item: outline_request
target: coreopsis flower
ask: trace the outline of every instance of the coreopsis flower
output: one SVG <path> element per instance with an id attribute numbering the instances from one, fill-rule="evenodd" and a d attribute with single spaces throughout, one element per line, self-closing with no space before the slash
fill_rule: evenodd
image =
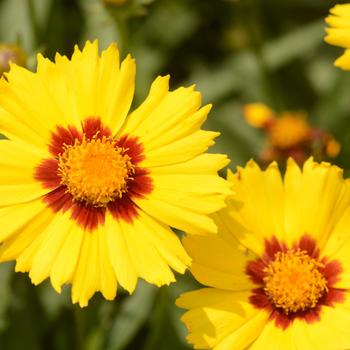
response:
<path id="1" fill-rule="evenodd" d="M 349 234 L 350 220 L 350 183 L 342 178 L 342 170 L 327 163 L 316 163 L 310 158 L 301 170 L 294 160 L 290 159 L 283 179 L 276 163 L 272 163 L 264 172 L 252 160 L 243 168 L 239 168 L 235 174 L 229 173 L 228 178 L 237 194 L 228 200 L 228 207 L 214 214 L 219 230 L 218 235 L 206 236 L 189 236 L 184 239 L 185 248 L 193 260 L 191 270 L 196 279 L 208 287 L 183 294 L 176 302 L 179 306 L 188 310 L 182 318 L 189 331 L 188 341 L 197 349 L 273 350 L 292 349 L 340 350 L 350 348 L 349 330 L 350 326 L 350 262 L 349 258 L 350 244 Z"/>
<path id="2" fill-rule="evenodd" d="M 260 155 L 262 162 L 269 164 L 272 160 L 277 160 L 281 162 L 286 161 L 289 157 L 293 157 L 300 165 L 311 155 L 320 160 L 326 157 L 336 157 L 340 151 L 340 145 L 331 134 L 320 128 L 313 127 L 307 120 L 306 115 L 300 112 L 286 112 L 278 114 L 264 104 L 260 103 L 254 103 L 243 106 L 243 112 L 246 120 L 252 127 L 261 128 L 266 132 L 267 145 L 263 150 Z"/>
<path id="3" fill-rule="evenodd" d="M 350 70 L 350 3 L 348 4 L 339 4 L 330 9 L 330 14 L 325 20 L 330 27 L 326 29 L 326 34 L 325 41 L 329 44 L 345 48 L 344 54 L 338 58 L 335 62 L 335 66 L 339 67 L 345 70 Z"/>
<path id="4" fill-rule="evenodd" d="M 13 44 L 0 43 L 0 76 L 2 76 L 4 72 L 7 72 L 10 68 L 10 64 L 11 62 L 21 66 L 25 66 L 26 62 L 27 59 L 26 54 L 20 46 Z"/>
<path id="5" fill-rule="evenodd" d="M 100 291 L 106 299 L 114 299 L 118 283 L 132 293 L 139 277 L 158 286 L 175 281 L 171 268 L 182 273 L 190 263 L 190 259 L 170 226 L 191 234 L 214 233 L 218 229 L 208 214 L 224 207 L 224 199 L 230 192 L 230 185 L 216 173 L 228 163 L 225 155 L 204 153 L 219 133 L 199 130 L 210 109 L 209 105 L 200 108 L 201 95 L 191 87 L 168 91 L 169 76 L 159 77 L 152 84 L 148 98 L 128 116 L 134 92 L 135 61 L 129 56 L 119 65 L 118 48 L 113 44 L 99 56 L 97 42 L 87 42 L 82 52 L 77 46 L 71 59 L 57 54 L 54 63 L 39 54 L 37 72 L 33 73 L 15 65 L 0 83 L 0 131 L 9 139 L 1 142 L 0 208 L 1 240 L 0 261 L 16 260 L 16 271 L 28 272 L 35 285 L 49 277 L 54 288 L 59 292 L 64 283 L 72 283 L 72 301 L 84 306 L 96 291 Z"/>

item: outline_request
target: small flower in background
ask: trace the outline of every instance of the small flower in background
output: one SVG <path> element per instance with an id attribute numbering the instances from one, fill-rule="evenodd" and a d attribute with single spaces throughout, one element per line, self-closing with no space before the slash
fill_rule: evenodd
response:
<path id="1" fill-rule="evenodd" d="M 339 67 L 345 70 L 350 70 L 350 4 L 339 4 L 330 9 L 330 14 L 325 20 L 330 27 L 331 28 L 326 28 L 327 37 L 326 35 L 325 40 L 326 42 L 332 45 L 339 46 L 345 48 L 344 54 L 335 61 L 335 66 Z"/>
<path id="2" fill-rule="evenodd" d="M 104 3 L 112 5 L 119 6 L 123 5 L 129 0 L 103 0 Z"/>
<path id="3" fill-rule="evenodd" d="M 317 160 L 321 160 L 327 157 L 336 157 L 340 151 L 340 144 L 328 133 L 325 130 L 311 126 L 307 120 L 306 115 L 300 112 L 286 112 L 279 114 L 276 113 L 267 106 L 261 103 L 252 103 L 244 106 L 243 111 L 246 121 L 252 126 L 256 128 L 261 128 L 265 131 L 267 139 L 267 145 L 260 155 L 261 162 L 268 163 L 276 159 L 281 162 L 286 161 L 289 157 L 293 157 L 301 165 L 310 155 L 314 156 Z"/>
<path id="4" fill-rule="evenodd" d="M 191 87 L 169 91 L 169 76 L 159 77 L 153 82 L 146 100 L 128 116 L 135 88 L 135 62 L 129 55 L 119 66 L 119 51 L 113 43 L 100 56 L 96 42 L 87 42 L 82 52 L 77 46 L 71 59 L 57 54 L 54 63 L 39 54 L 36 74 L 14 64 L 0 83 L 0 131 L 9 138 L 0 142 L 1 155 L 0 180 L 0 213 L 1 233 L 0 261 L 16 260 L 16 271 L 28 272 L 32 281 L 36 285 L 49 277 L 55 290 L 60 292 L 63 284 L 72 283 L 72 301 L 85 307 L 95 291 L 100 291 L 107 300 L 116 297 L 117 283 L 132 294 L 139 277 L 158 286 L 174 282 L 175 278 L 171 268 L 182 274 L 190 263 L 190 259 L 170 226 L 191 234 L 216 233 L 217 227 L 208 215 L 224 207 L 226 198 L 231 192 L 229 183 L 217 175 L 217 171 L 228 164 L 226 155 L 204 153 L 219 133 L 200 129 L 212 106 L 208 105 L 201 108 L 201 95 Z"/>
<path id="5" fill-rule="evenodd" d="M 219 230 L 218 235 L 206 236 L 188 236 L 183 239 L 184 246 L 193 260 L 191 270 L 195 278 L 207 288 L 183 294 L 177 301 L 177 305 L 188 310 L 182 318 L 189 331 L 188 340 L 197 349 L 275 350 L 286 349 L 300 349 L 337 350 L 350 348 L 349 328 L 350 282 L 348 277 L 350 272 L 349 251 L 350 190 L 349 183 L 343 179 L 341 169 L 328 163 L 316 163 L 310 158 L 301 169 L 291 158 L 283 179 L 276 163 L 271 163 L 264 172 L 251 160 L 244 168 L 239 168 L 235 174 L 229 172 L 228 179 L 232 183 L 235 194 L 227 201 L 229 206 L 214 215 Z"/>
<path id="6" fill-rule="evenodd" d="M 20 66 L 24 66 L 26 65 L 26 61 L 27 59 L 26 54 L 23 49 L 19 46 L 14 44 L 7 44 L 3 43 L 1 44 L 0 45 L 0 76 L 1 76 L 10 69 L 10 62 L 14 63 Z"/>
<path id="7" fill-rule="evenodd" d="M 117 11 L 121 10 L 121 7 L 129 7 L 129 11 L 130 11 L 129 15 L 140 15 L 145 13 L 145 8 L 146 6 L 151 4 L 154 0 L 99 0 L 106 5 L 112 7 L 110 8 L 117 7 L 115 8 L 120 7 Z"/>

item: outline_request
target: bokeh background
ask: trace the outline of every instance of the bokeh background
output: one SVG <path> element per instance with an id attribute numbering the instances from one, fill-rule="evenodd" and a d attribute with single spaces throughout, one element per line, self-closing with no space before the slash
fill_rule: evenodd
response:
<path id="1" fill-rule="evenodd" d="M 331 161 L 345 168 L 345 174 L 350 176 L 350 74 L 333 67 L 333 61 L 343 50 L 324 44 L 324 18 L 336 1 L 302 0 L 115 0 L 107 4 L 99 0 L 0 0 L 0 43 L 17 43 L 27 54 L 26 66 L 34 70 L 38 51 L 52 59 L 56 51 L 70 56 L 76 43 L 82 47 L 87 39 L 98 39 L 103 49 L 116 40 L 124 56 L 130 52 L 137 59 L 137 82 L 134 106 L 138 105 L 146 95 L 151 82 L 159 74 L 171 74 L 171 88 L 195 83 L 198 90 L 202 92 L 204 103 L 213 103 L 214 107 L 204 128 L 223 132 L 212 151 L 227 153 L 232 161 L 230 168 L 242 165 L 252 157 L 258 157 L 266 142 L 263 132 L 247 125 L 242 115 L 242 105 L 252 102 L 264 102 L 276 110 L 304 110 L 308 115 L 311 123 L 333 134 L 342 146 L 339 156 Z M 0 267 L 0 349 L 11 350 L 63 349 L 92 350 L 179 350 L 190 349 L 185 340 L 186 330 L 179 320 L 182 312 L 173 305 L 176 298 L 182 292 L 199 287 L 190 275 L 178 276 L 178 282 L 167 288 L 158 289 L 144 283 L 139 283 L 136 293 L 129 297 L 121 290 L 116 301 L 108 303 L 98 293 L 84 309 L 71 304 L 69 286 L 59 296 L 47 282 L 34 288 L 27 275 L 13 273 L 13 264 L 5 264 Z"/>

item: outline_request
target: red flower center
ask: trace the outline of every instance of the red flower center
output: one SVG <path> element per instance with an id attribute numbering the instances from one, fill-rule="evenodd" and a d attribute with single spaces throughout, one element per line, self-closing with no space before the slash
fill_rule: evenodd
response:
<path id="1" fill-rule="evenodd" d="M 92 230 L 104 222 L 107 209 L 116 219 L 121 219 L 131 223 L 138 214 L 137 205 L 133 202 L 133 198 L 141 198 L 152 191 L 152 182 L 148 170 L 137 166 L 144 159 L 143 148 L 137 139 L 125 135 L 117 139 L 113 138 L 109 129 L 103 126 L 99 118 L 89 118 L 83 122 L 81 132 L 74 127 L 57 127 L 52 136 L 49 148 L 53 158 L 43 160 L 36 169 L 34 177 L 42 183 L 44 187 L 51 190 L 42 200 L 55 212 L 71 210 L 71 217 L 81 226 L 85 229 Z"/>
<path id="2" fill-rule="evenodd" d="M 328 289 L 327 282 L 320 269 L 325 267 L 324 265 L 308 255 L 306 251 L 296 250 L 292 249 L 285 252 L 277 252 L 273 261 L 268 264 L 264 269 L 264 290 L 271 303 L 276 307 L 281 309 L 287 314 L 308 309 L 314 308 L 317 304 L 319 300 Z"/>
<path id="3" fill-rule="evenodd" d="M 335 260 L 330 260 L 325 257 L 319 260 L 319 252 L 315 241 L 305 234 L 290 250 L 285 244 L 278 241 L 275 237 L 265 242 L 265 251 L 261 259 L 248 262 L 246 272 L 250 278 L 257 286 L 252 292 L 250 301 L 255 307 L 266 310 L 271 313 L 270 318 L 275 321 L 276 326 L 285 329 L 297 318 L 301 318 L 310 323 L 320 320 L 320 311 L 323 305 L 332 306 L 336 303 L 344 302 L 344 291 L 333 286 L 339 281 L 342 270 L 340 263 Z"/>
<path id="4" fill-rule="evenodd" d="M 58 164 L 58 171 L 61 177 L 61 183 L 66 185 L 68 192 L 72 195 L 75 200 L 85 202 L 97 207 L 103 207 L 117 198 L 121 198 L 123 194 L 127 191 L 127 185 L 128 181 L 132 180 L 132 176 L 135 172 L 131 159 L 125 152 L 124 148 L 116 147 L 113 139 L 104 136 L 101 138 L 94 138 L 88 141 L 84 138 L 82 141 L 76 140 L 74 146 L 67 146 L 64 152 L 59 157 Z"/>

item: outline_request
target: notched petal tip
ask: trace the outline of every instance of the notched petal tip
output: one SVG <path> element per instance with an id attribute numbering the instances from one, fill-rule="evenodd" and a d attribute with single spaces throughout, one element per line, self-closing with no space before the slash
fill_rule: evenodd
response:
<path id="1" fill-rule="evenodd" d="M 255 168 L 259 170 L 261 170 L 260 166 L 257 164 L 253 158 L 252 158 L 246 163 L 246 167 L 249 168 Z"/>
<path id="2" fill-rule="evenodd" d="M 150 93 L 156 93 L 159 89 L 164 90 L 162 89 L 169 90 L 169 87 L 170 75 L 162 76 L 158 75 L 156 78 L 152 83 L 150 89 Z"/>
<path id="3" fill-rule="evenodd" d="M 122 65 L 125 61 L 125 64 L 136 64 L 136 61 L 131 54 L 128 54 L 122 62 Z"/>
<path id="4" fill-rule="evenodd" d="M 278 161 L 273 160 L 275 161 L 273 161 L 267 166 L 267 170 L 271 169 L 275 170 L 279 170 L 279 166 L 277 162 Z"/>

